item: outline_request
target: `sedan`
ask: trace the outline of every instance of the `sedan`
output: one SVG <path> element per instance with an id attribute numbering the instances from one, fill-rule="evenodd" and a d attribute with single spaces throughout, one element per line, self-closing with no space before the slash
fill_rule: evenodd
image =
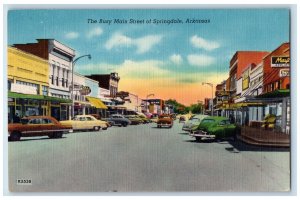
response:
<path id="1" fill-rule="evenodd" d="M 228 118 L 222 117 L 207 117 L 202 120 L 202 121 L 196 131 L 193 131 L 190 135 L 196 139 L 197 141 L 201 141 L 203 139 L 222 139 L 230 137 L 235 136 L 237 129 L 236 125 L 231 123 L 230 122 Z"/>
<path id="2" fill-rule="evenodd" d="M 173 126 L 173 120 L 171 116 L 169 115 L 163 114 L 159 116 L 158 119 L 157 123 L 157 127 L 160 128 L 163 126 L 166 126 L 170 128 Z"/>
<path id="3" fill-rule="evenodd" d="M 208 115 L 195 115 L 186 122 L 185 123 L 182 128 L 182 130 L 189 132 L 195 131 L 198 127 L 203 119 L 206 117 L 208 117 Z"/>
<path id="4" fill-rule="evenodd" d="M 58 122 L 55 118 L 48 116 L 29 116 L 31 117 L 26 117 L 21 119 L 21 123 L 16 123 L 8 124 L 8 128 L 9 138 L 7 138 L 11 141 L 19 141 L 21 137 L 46 136 L 50 138 L 61 138 L 63 135 L 63 133 L 67 133 L 70 129 L 72 127 L 68 126 L 65 126 Z"/>
<path id="5" fill-rule="evenodd" d="M 101 129 L 106 130 L 108 126 L 109 126 L 107 122 L 101 120 L 97 120 L 94 116 L 88 115 L 77 115 L 71 120 L 60 121 L 61 124 L 64 125 L 71 126 L 73 130 L 91 130 L 98 131 Z"/>

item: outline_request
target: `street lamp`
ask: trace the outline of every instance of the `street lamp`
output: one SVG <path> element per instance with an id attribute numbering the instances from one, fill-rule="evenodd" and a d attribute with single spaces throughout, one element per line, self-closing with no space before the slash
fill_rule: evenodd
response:
<path id="1" fill-rule="evenodd" d="M 71 116 L 73 119 L 74 115 L 74 83 L 73 79 L 74 75 L 74 67 L 77 61 L 82 58 L 85 57 L 89 57 L 87 58 L 91 59 L 91 55 L 89 54 L 85 55 L 84 55 L 77 58 L 72 62 L 72 88 L 71 92 L 72 104 L 72 109 Z"/>
<path id="2" fill-rule="evenodd" d="M 212 83 L 208 83 L 202 82 L 202 85 L 206 85 L 204 84 L 211 86 L 212 90 L 212 104 L 211 107 L 212 105 L 211 110 L 211 116 L 213 116 L 213 84 Z"/>
<path id="3" fill-rule="evenodd" d="M 148 94 L 146 97 L 146 111 L 148 114 L 148 97 L 153 96 L 155 95 L 153 94 Z"/>

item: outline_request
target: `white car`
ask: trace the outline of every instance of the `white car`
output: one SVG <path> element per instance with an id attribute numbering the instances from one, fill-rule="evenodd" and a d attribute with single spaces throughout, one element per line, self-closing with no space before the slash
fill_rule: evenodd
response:
<path id="1" fill-rule="evenodd" d="M 194 116 L 184 123 L 183 128 L 182 126 L 182 130 L 189 132 L 195 131 L 198 127 L 203 119 L 206 117 L 208 117 L 208 115 L 194 115 Z"/>

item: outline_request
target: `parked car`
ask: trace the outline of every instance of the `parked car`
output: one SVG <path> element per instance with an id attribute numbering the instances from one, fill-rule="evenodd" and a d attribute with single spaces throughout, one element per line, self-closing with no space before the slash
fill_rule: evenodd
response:
<path id="1" fill-rule="evenodd" d="M 98 131 L 101 129 L 106 130 L 108 126 L 109 126 L 107 122 L 101 120 L 97 120 L 94 116 L 90 115 L 77 115 L 71 120 L 60 121 L 61 124 L 64 125 L 71 126 L 73 130 L 91 130 Z"/>
<path id="2" fill-rule="evenodd" d="M 189 132 L 195 131 L 198 127 L 203 119 L 209 116 L 207 115 L 194 115 L 194 116 L 189 119 L 189 120 L 185 122 L 182 128 L 182 130 Z"/>
<path id="3" fill-rule="evenodd" d="M 196 131 L 194 131 L 190 134 L 191 136 L 196 138 L 197 141 L 201 141 L 203 139 L 208 139 L 206 138 L 213 139 L 221 139 L 230 137 L 235 136 L 237 129 L 236 125 L 231 123 L 230 122 L 228 118 L 222 117 L 205 117 L 201 122 Z"/>
<path id="4" fill-rule="evenodd" d="M 144 123 L 143 122 L 143 121 L 139 116 L 135 115 L 125 115 L 125 118 L 129 119 L 131 121 L 131 125 L 136 125 Z"/>
<path id="5" fill-rule="evenodd" d="M 147 116 L 142 113 L 138 113 L 138 117 L 142 120 L 144 124 L 149 123 L 152 121 L 146 117 Z"/>
<path id="6" fill-rule="evenodd" d="M 69 131 L 71 127 L 69 126 L 65 126 L 63 125 L 54 118 L 49 116 L 30 116 L 21 119 L 21 123 L 16 123 L 8 124 L 8 128 L 9 138 L 7 138 L 11 141 L 19 141 L 21 137 L 45 136 L 47 136 L 50 138 L 60 138 L 64 135 L 63 134 L 68 132 Z"/>
<path id="7" fill-rule="evenodd" d="M 170 128 L 173 126 L 173 120 L 171 116 L 169 115 L 163 114 L 159 116 L 158 119 L 157 123 L 157 127 L 160 128 L 163 126 L 166 126 Z"/>
<path id="8" fill-rule="evenodd" d="M 131 121 L 123 116 L 124 115 L 117 114 L 113 114 L 108 118 L 104 118 L 101 120 L 104 120 L 111 124 L 112 125 L 121 126 L 125 127 L 131 124 Z"/>

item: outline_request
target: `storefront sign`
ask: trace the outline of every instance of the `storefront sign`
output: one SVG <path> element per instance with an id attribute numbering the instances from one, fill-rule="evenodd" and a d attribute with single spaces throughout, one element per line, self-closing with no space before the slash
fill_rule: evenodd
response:
<path id="1" fill-rule="evenodd" d="M 91 93 L 91 91 L 90 87 L 86 86 L 82 86 L 80 90 L 79 91 L 81 95 L 87 95 Z"/>
<path id="2" fill-rule="evenodd" d="M 273 56 L 275 57 L 271 57 L 271 67 L 290 67 L 290 57 L 286 56 Z"/>
<path id="3" fill-rule="evenodd" d="M 248 69 L 245 71 L 244 72 L 242 76 L 242 90 L 245 90 L 249 88 L 249 69 Z"/>
<path id="4" fill-rule="evenodd" d="M 289 77 L 290 75 L 290 70 L 288 69 L 281 69 L 279 72 L 279 77 Z"/>
<path id="5" fill-rule="evenodd" d="M 32 94 L 36 95 L 37 93 L 37 88 L 32 86 L 20 84 L 13 83 L 12 85 L 11 83 L 11 91 L 13 92 L 27 94 Z"/>

